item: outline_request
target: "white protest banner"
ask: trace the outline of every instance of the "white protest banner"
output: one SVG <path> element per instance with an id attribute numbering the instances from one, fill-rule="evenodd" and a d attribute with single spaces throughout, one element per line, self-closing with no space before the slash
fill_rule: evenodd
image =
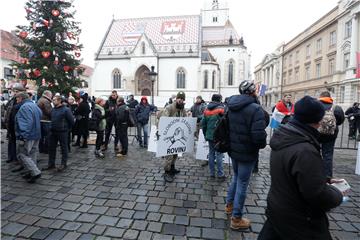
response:
<path id="1" fill-rule="evenodd" d="M 360 175 L 360 141 L 358 145 L 357 158 L 355 170 L 355 174 Z"/>
<path id="2" fill-rule="evenodd" d="M 153 126 L 152 124 L 150 133 L 149 137 L 148 148 L 147 150 L 150 152 L 156 152 L 157 150 L 157 135 L 156 137 L 157 128 L 154 124 Z"/>
<path id="3" fill-rule="evenodd" d="M 195 158 L 199 160 L 208 160 L 209 148 L 208 142 L 205 139 L 203 134 L 202 129 L 200 129 L 199 134 L 199 139 L 197 143 L 196 155 Z"/>
<path id="4" fill-rule="evenodd" d="M 160 117 L 159 128 L 158 132 L 159 136 L 159 139 L 157 143 L 157 150 L 156 155 L 157 157 L 177 154 L 184 153 L 189 153 L 193 152 L 194 148 L 194 133 L 196 129 L 196 118 L 188 117 Z"/>

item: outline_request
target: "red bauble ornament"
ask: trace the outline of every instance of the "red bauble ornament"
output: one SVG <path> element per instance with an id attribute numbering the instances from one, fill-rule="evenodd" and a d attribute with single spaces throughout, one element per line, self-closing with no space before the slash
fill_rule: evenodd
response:
<path id="1" fill-rule="evenodd" d="M 29 34 L 25 31 L 23 31 L 19 33 L 19 36 L 23 39 L 25 39 L 27 36 Z"/>
<path id="2" fill-rule="evenodd" d="M 60 15 L 60 11 L 56 9 L 53 9 L 51 12 L 53 16 L 58 17 Z"/>
<path id="3" fill-rule="evenodd" d="M 50 52 L 48 51 L 45 51 L 41 52 L 41 53 L 44 58 L 48 58 L 50 56 Z"/>
<path id="4" fill-rule="evenodd" d="M 39 69 L 35 69 L 34 71 L 33 69 L 33 74 L 35 77 L 39 77 L 41 74 L 41 73 Z"/>
<path id="5" fill-rule="evenodd" d="M 68 72 L 70 70 L 70 66 L 65 65 L 63 68 L 65 72 Z"/>
<path id="6" fill-rule="evenodd" d="M 79 52 L 75 52 L 75 55 L 78 59 L 81 55 L 81 53 Z"/>

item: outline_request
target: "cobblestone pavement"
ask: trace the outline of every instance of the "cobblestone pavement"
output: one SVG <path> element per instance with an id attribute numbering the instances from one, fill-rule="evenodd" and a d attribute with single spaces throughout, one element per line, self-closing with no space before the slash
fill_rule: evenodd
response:
<path id="1" fill-rule="evenodd" d="M 116 158 L 112 151 L 106 152 L 106 159 L 96 159 L 93 154 L 94 146 L 84 149 L 72 149 L 69 161 L 69 168 L 64 172 L 43 172 L 41 179 L 35 184 L 28 184 L 16 173 L 9 172 L 15 166 L 6 163 L 7 150 L 6 143 L 1 145 L 1 164 L 2 196 L 1 213 L 2 239 L 147 239 L 256 239 L 265 219 L 266 198 L 270 183 L 268 166 L 269 148 L 261 151 L 260 173 L 252 177 L 245 206 L 246 216 L 252 220 L 251 230 L 241 232 L 229 230 L 229 219 L 224 213 L 225 199 L 228 183 L 209 179 L 208 168 L 200 166 L 201 162 L 194 160 L 192 156 L 185 156 L 179 160 L 177 166 L 181 171 L 173 183 L 164 183 L 162 176 L 162 160 L 152 157 L 152 154 L 134 145 L 130 145 L 129 156 L 123 160 Z M 349 240 L 359 239 L 360 223 L 360 177 L 354 175 L 356 151 L 352 150 L 335 150 L 335 167 L 336 177 L 346 178 L 352 186 L 350 201 L 329 213 L 330 227 L 334 239 Z M 46 166 L 47 160 L 45 155 L 39 154 L 40 166 Z M 228 175 L 228 165 L 224 167 Z"/>

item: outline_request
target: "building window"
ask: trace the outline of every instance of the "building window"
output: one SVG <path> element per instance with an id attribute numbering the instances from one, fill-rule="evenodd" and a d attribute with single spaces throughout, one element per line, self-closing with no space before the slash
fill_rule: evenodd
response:
<path id="1" fill-rule="evenodd" d="M 322 38 L 318 39 L 316 45 L 316 49 L 318 54 L 321 53 L 322 49 L 322 39 L 320 39 Z"/>
<path id="2" fill-rule="evenodd" d="M 306 58 L 310 58 L 311 52 L 311 45 L 310 44 L 306 46 Z"/>
<path id="3" fill-rule="evenodd" d="M 305 80 L 309 80 L 310 78 L 310 66 L 309 65 L 305 67 Z"/>
<path id="4" fill-rule="evenodd" d="M 352 25 L 352 20 L 350 20 L 346 22 L 345 25 L 345 38 L 347 38 L 351 37 Z"/>
<path id="5" fill-rule="evenodd" d="M 114 69 L 113 72 L 112 76 L 113 84 L 113 88 L 116 89 L 121 89 L 121 74 L 119 70 L 120 69 Z"/>
<path id="6" fill-rule="evenodd" d="M 287 58 L 285 56 L 283 62 L 284 67 L 286 67 L 287 62 Z"/>
<path id="7" fill-rule="evenodd" d="M 337 41 L 336 36 L 337 38 L 336 33 L 336 31 L 333 31 L 331 32 L 330 33 L 329 46 L 331 47 L 335 46 L 335 45 Z"/>
<path id="8" fill-rule="evenodd" d="M 184 89 L 185 87 L 186 76 L 185 71 L 184 69 L 180 68 L 177 72 L 177 82 L 176 86 L 177 88 L 181 88 Z"/>
<path id="9" fill-rule="evenodd" d="M 232 61 L 230 61 L 228 67 L 228 85 L 231 86 L 233 85 L 234 65 Z"/>
<path id="10" fill-rule="evenodd" d="M 340 86 L 340 101 L 338 102 L 343 103 L 344 103 L 345 95 L 345 86 Z"/>
<path id="11" fill-rule="evenodd" d="M 329 62 L 329 74 L 334 74 L 335 72 L 335 59 L 330 59 Z"/>
<path id="12" fill-rule="evenodd" d="M 345 53 L 344 56 L 344 70 L 348 68 L 350 64 L 350 53 Z"/>
<path id="13" fill-rule="evenodd" d="M 359 102 L 360 98 L 359 86 L 357 85 L 352 85 L 351 88 L 351 98 L 353 101 L 354 102 Z"/>
<path id="14" fill-rule="evenodd" d="M 217 17 L 213 17 L 213 22 L 217 22 Z"/>
<path id="15" fill-rule="evenodd" d="M 291 69 L 288 73 L 288 82 L 291 83 L 292 83 L 292 73 Z"/>
<path id="16" fill-rule="evenodd" d="M 213 71 L 212 74 L 212 89 L 215 89 L 215 85 L 216 75 L 216 71 Z"/>
<path id="17" fill-rule="evenodd" d="M 299 50 L 297 50 L 295 56 L 295 60 L 297 64 L 299 60 Z"/>
<path id="18" fill-rule="evenodd" d="M 143 41 L 141 44 L 142 54 L 146 54 L 146 49 L 145 44 Z"/>
<path id="19" fill-rule="evenodd" d="M 289 57 L 289 66 L 292 66 L 292 53 Z"/>
<path id="20" fill-rule="evenodd" d="M 206 89 L 208 88 L 208 71 L 206 71 L 208 70 L 204 71 L 204 79 L 203 88 Z"/>
<path id="21" fill-rule="evenodd" d="M 283 75 L 283 83 L 286 84 L 287 82 L 286 76 L 286 72 L 284 72 Z"/>
<path id="22" fill-rule="evenodd" d="M 321 76 L 321 63 L 317 63 L 316 66 L 316 78 L 320 78 Z"/>
<path id="23" fill-rule="evenodd" d="M 296 68 L 295 71 L 295 82 L 298 82 L 299 80 L 299 68 Z"/>

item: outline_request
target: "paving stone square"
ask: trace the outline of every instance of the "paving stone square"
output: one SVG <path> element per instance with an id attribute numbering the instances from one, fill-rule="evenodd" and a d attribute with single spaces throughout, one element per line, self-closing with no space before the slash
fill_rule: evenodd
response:
<path id="1" fill-rule="evenodd" d="M 96 159 L 93 154 L 94 145 L 84 149 L 73 148 L 69 156 L 68 168 L 62 173 L 43 171 L 41 179 L 35 184 L 28 184 L 18 174 L 9 171 L 15 167 L 12 163 L 6 163 L 7 145 L 1 144 L 2 216 L 2 239 L 162 239 L 228 239 L 246 240 L 256 239 L 266 219 L 265 214 L 267 192 L 270 186 L 269 167 L 269 146 L 260 152 L 260 172 L 252 176 L 245 205 L 245 214 L 252 222 L 251 229 L 244 231 L 232 231 L 229 227 L 229 217 L 224 212 L 226 192 L 231 176 L 229 165 L 224 166 L 228 181 L 221 182 L 210 179 L 208 167 L 201 167 L 202 161 L 195 160 L 192 155 L 185 155 L 179 159 L 175 166 L 181 170 L 173 183 L 165 183 L 163 179 L 163 160 L 144 150 L 130 144 L 128 157 L 122 160 L 116 158 L 112 150 L 107 150 L 105 159 Z M 333 239 L 344 240 L 360 239 L 360 177 L 354 174 L 356 151 L 336 149 L 334 159 L 334 177 L 347 179 L 352 188 L 349 194 L 350 200 L 329 213 L 330 229 Z M 47 156 L 39 153 L 38 162 L 41 168 L 47 165 Z"/>

